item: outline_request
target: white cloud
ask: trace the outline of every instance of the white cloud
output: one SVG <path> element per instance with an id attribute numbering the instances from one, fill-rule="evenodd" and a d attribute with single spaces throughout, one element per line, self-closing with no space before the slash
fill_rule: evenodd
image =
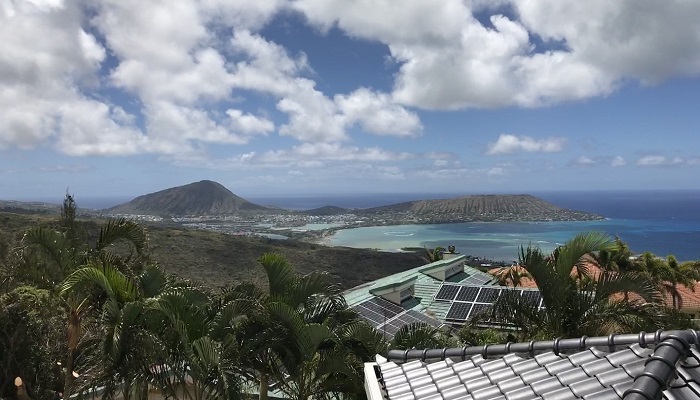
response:
<path id="1" fill-rule="evenodd" d="M 377 93 L 365 88 L 361 88 L 347 95 L 339 95 L 335 97 L 335 102 L 349 124 L 358 121 L 365 131 L 381 135 L 404 136 L 414 136 L 419 133 L 422 128 L 420 121 L 417 115 L 394 103 L 389 95 L 382 93 Z"/>
<path id="2" fill-rule="evenodd" d="M 302 54 L 295 58 L 290 57 L 284 48 L 257 35 L 245 32 L 237 32 L 232 39 L 232 44 L 236 50 L 247 55 L 250 59 L 237 63 L 233 83 L 247 89 L 268 92 L 279 97 L 277 108 L 288 115 L 289 121 L 280 128 L 280 134 L 293 137 L 301 141 L 313 141 L 336 142 L 349 140 L 345 130 L 359 123 L 366 132 L 382 135 L 405 136 L 414 136 L 422 129 L 418 116 L 414 113 L 395 103 L 389 95 L 361 88 L 347 95 L 340 94 L 331 99 L 316 89 L 314 80 L 297 76 L 310 69 L 306 57 Z"/>
<path id="3" fill-rule="evenodd" d="M 667 161 L 666 157 L 657 155 L 649 155 L 651 156 L 646 156 L 642 157 L 637 160 L 637 165 L 646 166 L 653 166 L 662 165 L 666 163 Z"/>
<path id="4" fill-rule="evenodd" d="M 234 109 L 230 109 L 226 111 L 226 113 L 230 119 L 230 125 L 233 131 L 249 134 L 259 133 L 266 134 L 273 131 L 275 127 L 273 122 L 266 118 L 260 117 L 250 114 L 245 114 L 239 110 Z"/>
<path id="5" fill-rule="evenodd" d="M 87 165 L 79 164 L 75 164 L 71 165 L 62 165 L 44 166 L 35 168 L 36 171 L 43 172 L 61 172 L 76 173 L 92 171 L 94 168 Z"/>
<path id="6" fill-rule="evenodd" d="M 625 159 L 623 157 L 619 156 L 615 156 L 612 160 L 611 162 L 611 166 L 614 167 L 618 167 L 625 166 L 627 163 Z"/>
<path id="7" fill-rule="evenodd" d="M 415 158 L 414 154 L 402 152 L 390 152 L 377 147 L 363 148 L 352 146 L 345 146 L 335 143 L 305 143 L 286 150 L 282 150 L 270 151 L 260 155 L 248 159 L 248 161 L 254 163 L 278 165 L 280 164 L 306 162 L 312 161 L 317 162 L 345 162 L 349 161 L 364 162 L 380 162 L 404 160 L 408 159 Z"/>
<path id="8" fill-rule="evenodd" d="M 566 141 L 564 138 L 552 137 L 538 140 L 528 136 L 518 136 L 507 134 L 501 134 L 496 142 L 488 144 L 488 149 L 486 154 L 490 155 L 509 154 L 520 152 L 541 152 L 546 153 L 561 152 L 564 148 Z"/>
<path id="9" fill-rule="evenodd" d="M 167 155 L 167 159 L 187 160 L 200 158 L 210 144 L 239 145 L 249 143 L 255 136 L 272 134 L 276 127 L 265 109 L 254 115 L 232 107 L 232 101 L 245 101 L 249 91 L 270 95 L 288 119 L 277 132 L 303 142 L 341 142 L 350 140 L 347 131 L 357 125 L 367 132 L 381 135 L 410 136 L 420 133 L 421 125 L 416 114 L 397 104 L 390 95 L 364 88 L 330 97 L 318 90 L 314 81 L 304 76 L 313 72 L 303 52 L 292 56 L 281 46 L 255 33 L 288 5 L 284 0 L 263 0 L 255 2 L 228 2 L 220 0 L 183 0 L 173 4 L 163 1 L 105 0 L 88 7 L 77 1 L 33 2 L 5 2 L 0 9 L 0 40 L 3 44 L 0 65 L 0 148 L 14 146 L 27 149 L 47 142 L 69 155 L 124 155 L 150 152 Z M 110 95 L 115 87 L 131 97 L 130 102 L 111 103 Z M 108 52 L 111 56 L 106 77 L 101 75 Z M 93 29 L 99 33 L 100 41 L 90 33 Z"/>
<path id="10" fill-rule="evenodd" d="M 399 64 L 394 93 L 395 98 L 405 104 L 430 109 L 487 108 L 513 105 L 531 107 L 609 94 L 626 81 L 652 83 L 677 76 L 694 76 L 700 74 L 700 40 L 695 23 L 700 17 L 700 3 L 682 0 L 659 2 L 651 0 L 592 1 L 560 0 L 521 0 L 499 1 L 497 5 L 511 5 L 518 19 L 511 20 L 503 15 L 490 15 L 490 26 L 484 26 L 474 16 L 474 11 L 493 14 L 499 8 L 485 1 L 436 0 L 428 3 L 418 0 L 397 2 L 389 0 L 349 3 L 343 0 L 295 0 L 293 6 L 304 13 L 311 22 L 324 29 L 336 26 L 353 36 L 388 44 L 393 59 Z M 536 48 L 533 37 L 543 38 L 546 48 Z"/>
<path id="11" fill-rule="evenodd" d="M 345 130 L 346 123 L 343 115 L 337 112 L 335 103 L 314 88 L 312 81 L 298 79 L 299 90 L 292 93 L 278 102 L 277 107 L 280 111 L 287 113 L 289 117 L 289 122 L 280 128 L 280 134 L 291 136 L 301 141 L 318 141 L 331 142 L 344 141 L 348 139 Z"/>
<path id="12" fill-rule="evenodd" d="M 691 159 L 687 160 L 681 157 L 676 156 L 672 158 L 667 157 L 662 155 L 647 155 L 639 158 L 636 163 L 640 166 L 667 166 L 690 165 L 694 165 L 695 159 Z"/>
<path id="13" fill-rule="evenodd" d="M 455 180 L 462 182 L 482 182 L 480 180 L 484 179 L 497 181 L 510 174 L 505 168 L 496 166 L 488 168 L 470 168 L 458 166 L 457 167 L 447 168 L 423 169 L 415 171 L 415 176 L 421 178 L 426 178 L 432 181 L 447 181 L 452 182 Z"/>
<path id="14" fill-rule="evenodd" d="M 256 30 L 261 28 L 273 17 L 279 12 L 286 8 L 286 0 L 232 1 L 226 0 L 201 0 L 202 12 L 216 23 L 225 27 L 234 26 L 239 29 Z"/>
<path id="15" fill-rule="evenodd" d="M 81 87 L 90 88 L 98 82 L 98 69 L 105 56 L 105 49 L 81 26 L 82 12 L 75 2 L 19 2 L 4 3 L 0 10 L 0 41 L 3 45 L 0 54 L 0 148 L 14 146 L 21 148 L 32 148 L 43 143 L 54 142 L 62 149 L 65 144 L 75 142 L 79 137 L 87 140 L 82 149 L 71 150 L 78 155 L 95 143 L 90 141 L 97 136 L 107 143 L 113 142 L 116 137 L 130 137 L 141 141 L 141 135 L 130 127 L 112 119 L 118 109 L 81 93 Z M 104 145 L 97 151 L 110 153 L 109 145 Z"/>
<path id="16" fill-rule="evenodd" d="M 574 160 L 574 164 L 580 166 L 594 166 L 598 163 L 597 162 L 589 157 L 585 156 L 580 156 Z"/>

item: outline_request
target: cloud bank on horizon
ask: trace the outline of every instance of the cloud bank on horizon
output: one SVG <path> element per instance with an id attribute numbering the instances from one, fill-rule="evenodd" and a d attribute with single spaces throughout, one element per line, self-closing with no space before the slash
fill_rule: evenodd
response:
<path id="1" fill-rule="evenodd" d="M 663 133 L 616 126 L 613 131 L 579 132 L 560 123 L 544 130 L 553 113 L 568 107 L 587 107 L 630 90 L 662 90 L 673 80 L 686 79 L 697 88 L 700 66 L 700 2 L 678 1 L 472 0 L 402 1 L 400 8 L 393 0 L 266 0 L 244 1 L 206 0 L 147 1 L 125 0 L 7 0 L 0 2 L 0 150 L 0 175 L 10 176 L 22 171 L 96 174 L 103 159 L 139 160 L 141 173 L 158 166 L 199 168 L 214 171 L 245 187 L 293 183 L 302 189 L 340 180 L 396 188 L 409 188 L 413 179 L 488 181 L 496 189 L 527 172 L 534 176 L 564 168 L 574 171 L 558 180 L 572 179 L 584 167 L 613 167 L 617 170 L 657 167 L 691 168 L 700 164 L 699 143 L 682 143 L 676 148 L 654 138 Z M 356 65 L 335 65 L 331 54 L 324 60 L 322 41 L 359 53 Z M 681 122 L 680 142 L 697 134 L 697 116 Z M 52 164 L 19 169 L 17 163 L 51 160 Z M 381 57 L 365 57 L 363 46 L 381 48 Z M 514 116 L 512 126 L 493 122 Z M 374 74 L 359 71 L 372 63 Z M 315 41 L 307 40 L 299 31 L 310 32 Z M 528 126 L 525 115 L 538 116 Z M 681 186 L 690 181 L 681 177 L 676 183 Z"/>

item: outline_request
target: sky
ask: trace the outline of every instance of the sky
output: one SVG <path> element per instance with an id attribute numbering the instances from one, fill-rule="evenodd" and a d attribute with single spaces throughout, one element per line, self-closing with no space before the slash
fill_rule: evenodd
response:
<path id="1" fill-rule="evenodd" d="M 67 189 L 79 198 L 134 196 L 205 179 L 215 180 L 241 196 L 382 193 L 497 193 L 571 190 L 700 189 L 700 3 L 692 0 L 401 0 L 0 0 L 0 199 L 61 199 Z"/>

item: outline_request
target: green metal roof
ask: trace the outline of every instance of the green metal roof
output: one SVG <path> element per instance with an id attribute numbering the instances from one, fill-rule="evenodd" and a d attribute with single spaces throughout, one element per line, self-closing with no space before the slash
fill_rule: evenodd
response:
<path id="1" fill-rule="evenodd" d="M 447 264 L 451 264 L 457 261 L 464 261 L 467 257 L 463 255 L 447 260 L 441 260 L 404 271 L 349 289 L 344 294 L 348 306 L 352 307 L 375 297 L 370 291 L 374 292 L 379 289 L 399 285 L 411 279 L 415 279 L 414 292 L 413 298 L 404 302 L 400 305 L 407 310 L 414 310 L 444 322 L 446 314 L 450 307 L 450 303 L 433 301 L 435 296 L 439 290 L 443 282 L 423 273 Z M 464 283 L 477 278 L 494 282 L 493 276 L 486 273 L 465 265 L 464 273 L 460 273 L 448 279 L 447 282 L 454 283 Z"/>

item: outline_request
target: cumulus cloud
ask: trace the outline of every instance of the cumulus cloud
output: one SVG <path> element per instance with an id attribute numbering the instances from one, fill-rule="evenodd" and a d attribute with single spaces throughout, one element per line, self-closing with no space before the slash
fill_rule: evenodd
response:
<path id="1" fill-rule="evenodd" d="M 652 84 L 677 76 L 697 76 L 700 72 L 700 40 L 695 23 L 700 17 L 700 3 L 685 0 L 651 1 L 500 0 L 496 3 L 480 0 L 393 1 L 351 2 L 339 0 L 260 0 L 252 2 L 217 0 L 181 0 L 175 3 L 160 1 L 104 0 L 91 5 L 77 0 L 2 2 L 0 14 L 0 148 L 48 145 L 70 155 L 114 155 L 156 153 L 170 160 L 200 160 L 210 145 L 245 145 L 263 136 L 282 135 L 302 143 L 288 153 L 303 156 L 303 146 L 343 150 L 359 160 L 366 148 L 350 146 L 354 130 L 383 136 L 414 137 L 424 133 L 416 108 L 433 109 L 491 108 L 509 106 L 533 107 L 609 94 L 628 82 Z M 303 51 L 293 52 L 261 35 L 261 29 L 281 13 L 298 13 L 322 32 L 337 27 L 347 35 L 385 44 L 396 69 L 389 93 L 362 86 L 339 93 L 325 93 L 315 80 L 313 68 Z M 487 154 L 563 151 L 565 139 L 502 135 L 487 149 Z M 691 165 L 695 160 L 651 157 L 637 160 L 638 165 Z M 273 100 L 269 110 L 244 105 L 250 93 Z M 449 158 L 435 158 L 435 167 L 454 167 Z M 378 149 L 368 153 L 379 158 L 399 154 Z M 306 166 L 326 163 L 320 151 L 321 160 L 305 159 Z M 613 166 L 623 166 L 624 159 L 603 159 Z M 506 15 L 499 14 L 500 5 L 514 10 Z M 251 157 L 262 161 L 266 152 Z"/>
<path id="2" fill-rule="evenodd" d="M 647 155 L 639 158 L 636 163 L 640 166 L 661 166 L 688 165 L 692 165 L 692 160 L 686 160 L 678 156 L 671 158 L 661 155 Z"/>
<path id="3" fill-rule="evenodd" d="M 99 67 L 105 56 L 105 50 L 92 35 L 82 27 L 82 11 L 75 2 L 35 3 L 20 1 L 7 3 L 0 7 L 0 40 L 3 44 L 3 50 L 0 54 L 0 148 L 11 146 L 22 148 L 31 148 L 57 137 L 59 148 L 79 137 L 87 139 L 84 149 L 90 147 L 95 136 L 102 136 L 107 143 L 116 137 L 127 136 L 139 140 L 143 139 L 141 134 L 113 118 L 114 113 L 122 113 L 115 107 L 83 94 L 81 88 L 89 88 L 99 82 Z"/>
<path id="4" fill-rule="evenodd" d="M 305 142 L 337 143 L 350 140 L 346 130 L 358 126 L 366 132 L 382 135 L 411 136 L 419 134 L 422 128 L 417 114 L 396 103 L 391 95 L 364 88 L 345 94 L 327 95 L 317 89 L 314 81 L 306 76 L 312 69 L 303 53 L 292 55 L 283 47 L 255 33 L 288 5 L 286 1 L 229 2 L 218 0 L 183 0 L 176 3 L 104 0 L 87 8 L 79 1 L 45 3 L 23 1 L 4 3 L 0 10 L 0 39 L 3 43 L 0 64 L 0 147 L 30 148 L 47 142 L 69 155 L 128 155 L 148 152 L 167 155 L 167 159 L 196 159 L 212 144 L 240 145 L 274 132 Z M 249 90 L 271 96 L 288 119 L 278 127 L 268 116 L 270 110 L 260 110 L 256 115 L 231 106 L 235 102 L 245 102 Z M 118 90 L 119 100 L 109 97 Z"/>
<path id="5" fill-rule="evenodd" d="M 288 163 L 321 162 L 338 162 L 347 161 L 378 162 L 395 161 L 415 158 L 414 154 L 403 152 L 392 152 L 381 149 L 377 147 L 365 148 L 353 146 L 345 146 L 335 143 L 305 143 L 286 150 L 277 150 L 268 152 L 250 157 L 246 157 L 247 162 L 263 164 L 271 164 L 276 165 Z"/>
<path id="6" fill-rule="evenodd" d="M 625 166 L 627 163 L 625 159 L 623 157 L 619 156 L 615 156 L 612 160 L 611 162 L 611 166 L 614 167 L 618 167 Z"/>
<path id="7" fill-rule="evenodd" d="M 561 152 L 564 148 L 566 142 L 566 138 L 552 137 L 538 140 L 528 136 L 518 136 L 507 134 L 501 134 L 495 142 L 488 144 L 488 149 L 486 154 L 490 155 L 511 154 L 521 152 L 539 152 L 546 153 Z"/>
<path id="8" fill-rule="evenodd" d="M 594 166 L 598 163 L 597 162 L 591 158 L 586 156 L 580 156 L 574 160 L 573 163 L 574 165 L 583 166 Z"/>
<path id="9" fill-rule="evenodd" d="M 339 95 L 334 98 L 336 104 L 349 123 L 358 122 L 365 131 L 381 135 L 404 136 L 414 136 L 419 133 L 422 128 L 420 121 L 417 115 L 394 103 L 389 95 L 372 91 L 366 88 L 361 88 L 347 95 Z"/>
<path id="10" fill-rule="evenodd" d="M 381 41 L 389 46 L 391 56 L 399 65 L 393 96 L 402 103 L 429 109 L 488 108 L 514 105 L 532 107 L 608 94 L 630 79 L 647 84 L 678 76 L 692 76 L 700 73 L 700 38 L 693 23 L 700 17 L 700 3 L 681 0 L 663 2 L 626 0 L 608 1 L 545 0 L 539 1 L 517 0 L 501 1 L 497 4 L 513 7 L 515 18 L 500 15 L 492 2 L 447 0 L 429 2 L 403 1 L 399 8 L 393 0 L 353 3 L 340 0 L 296 0 L 291 4 L 322 30 L 337 26 L 352 36 Z M 486 23 L 474 17 L 475 12 L 488 15 Z M 535 43 L 534 37 L 542 38 L 543 44 Z"/>

